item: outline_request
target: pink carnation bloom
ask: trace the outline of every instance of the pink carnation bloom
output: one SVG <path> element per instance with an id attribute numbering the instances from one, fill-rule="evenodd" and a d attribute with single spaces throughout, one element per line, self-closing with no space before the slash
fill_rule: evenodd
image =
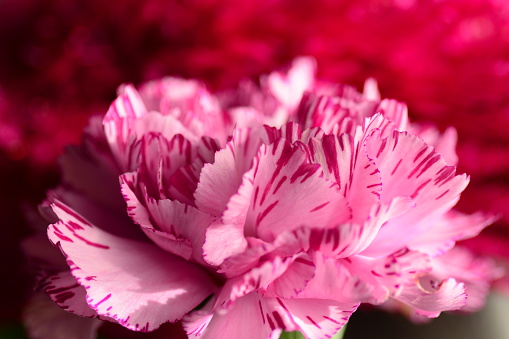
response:
<path id="1" fill-rule="evenodd" d="M 490 261 L 472 258 L 467 252 L 455 247 L 455 241 L 475 236 L 494 219 L 479 214 L 465 215 L 451 210 L 469 181 L 466 175 L 455 175 L 455 132 L 451 128 L 441 135 L 431 127 L 410 125 L 405 104 L 390 99 L 381 100 L 374 80 L 367 81 L 363 95 L 350 87 L 316 81 L 314 60 L 301 58 L 286 72 L 275 72 L 261 78 L 260 86 L 245 81 L 237 90 L 213 95 L 198 81 L 170 78 L 144 84 L 138 92 L 132 85 L 123 86 L 103 120 L 92 119 L 81 146 L 68 149 L 61 159 L 63 183 L 51 192 L 41 210 L 45 218 L 53 223 L 47 229 L 48 238 L 64 254 L 65 262 L 37 246 L 25 246 L 44 266 L 38 286 L 63 310 L 89 318 L 80 323 L 82 333 L 92 333 L 98 319 L 112 321 L 134 331 L 151 332 L 164 323 L 182 320 L 187 335 L 205 338 L 276 338 L 284 331 L 301 331 L 308 339 L 335 335 L 361 303 L 382 304 L 391 300 L 406 305 L 416 316 L 435 317 L 444 311 L 478 307 L 483 301 L 489 282 L 499 273 Z M 42 332 L 40 317 L 34 309 L 28 313 L 32 333 Z M 40 245 L 40 238 L 29 240 Z"/>

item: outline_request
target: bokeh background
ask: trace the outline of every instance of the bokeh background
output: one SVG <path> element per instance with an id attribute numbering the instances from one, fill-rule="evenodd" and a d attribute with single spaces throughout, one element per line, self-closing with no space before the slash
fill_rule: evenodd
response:
<path id="1" fill-rule="evenodd" d="M 503 0 L 194 0 L 0 0 L 0 212 L 2 216 L 0 310 L 0 338 L 23 337 L 19 316 L 33 284 L 32 273 L 19 248 L 19 242 L 31 232 L 26 216 L 58 180 L 57 158 L 66 144 L 78 143 L 83 128 L 92 114 L 104 114 L 119 85 L 127 81 L 134 84 L 168 75 L 202 79 L 213 91 L 231 87 L 246 77 L 255 79 L 261 74 L 285 65 L 298 55 L 311 55 L 317 59 L 319 78 L 348 83 L 360 88 L 367 77 L 375 77 L 383 96 L 408 102 L 411 120 L 435 123 L 442 130 L 451 124 L 459 130 L 459 171 L 471 174 L 472 180 L 458 207 L 465 212 L 480 210 L 499 214 L 501 219 L 475 239 L 463 243 L 477 253 L 495 258 L 500 264 L 509 267 L 509 90 L 509 3 Z M 464 332 L 462 338 L 479 338 L 480 331 L 487 338 L 509 338 L 509 332 L 496 327 L 502 310 L 509 307 L 504 292 L 509 293 L 506 278 L 496 283 L 497 294 L 492 295 L 487 311 L 471 316 L 447 315 L 430 324 L 416 327 L 401 317 L 369 310 L 354 317 L 347 332 L 346 339 L 365 338 L 369 330 L 373 338 L 440 338 Z M 103 330 L 103 337 L 137 337 L 110 327 Z M 173 326 L 165 332 L 177 333 Z"/>

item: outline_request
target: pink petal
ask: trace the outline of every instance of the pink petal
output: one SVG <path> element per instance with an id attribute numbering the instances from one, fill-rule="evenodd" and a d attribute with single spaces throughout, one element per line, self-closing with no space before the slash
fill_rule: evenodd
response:
<path id="1" fill-rule="evenodd" d="M 140 192 L 139 194 L 144 198 L 141 202 L 136 194 L 132 190 L 138 186 L 138 175 L 135 173 L 127 173 L 121 176 L 122 188 L 122 192 L 127 205 L 128 214 L 137 224 L 141 226 L 144 233 L 161 248 L 169 252 L 177 255 L 187 260 L 192 258 L 197 262 L 204 264 L 202 252 L 202 247 L 205 240 L 205 233 L 208 226 L 213 222 L 214 218 L 206 213 L 203 213 L 191 206 L 185 205 L 177 201 L 172 201 L 168 199 L 156 200 L 148 197 L 146 193 Z"/>
<path id="2" fill-rule="evenodd" d="M 193 207 L 181 203 L 167 199 L 155 201 L 151 199 L 148 203 L 148 208 L 152 219 L 155 223 L 154 227 L 163 232 L 174 237 L 177 242 L 188 242 L 192 248 L 192 257 L 197 263 L 205 264 L 203 257 L 202 248 L 205 241 L 205 236 L 207 228 L 213 223 L 214 219 L 211 215 L 202 212 Z"/>
<path id="3" fill-rule="evenodd" d="M 84 317 L 92 318 L 98 316 L 97 312 L 88 305 L 86 301 L 86 291 L 84 287 L 77 283 L 76 278 L 72 275 L 70 271 L 65 271 L 47 277 L 38 284 L 37 288 L 44 291 L 53 301 L 57 305 L 68 312 Z"/>
<path id="4" fill-rule="evenodd" d="M 297 121 L 300 127 L 304 129 L 315 127 L 321 128 L 326 134 L 330 134 L 337 129 L 345 132 L 349 129 L 346 125 L 342 128 L 338 128 L 338 126 L 342 126 L 346 121 L 351 121 L 353 126 L 348 110 L 344 109 L 333 97 L 325 96 L 319 96 L 312 92 L 306 92 L 303 96 L 302 100 L 297 110 Z"/>
<path id="5" fill-rule="evenodd" d="M 111 317 L 127 328 L 139 331 L 152 331 L 165 322 L 173 322 L 181 318 L 200 303 L 209 295 L 214 292 L 215 284 L 205 271 L 190 263 L 184 261 L 163 251 L 154 245 L 121 238 L 107 233 L 93 226 L 80 216 L 63 205 L 53 205 L 54 211 L 61 220 L 48 228 L 48 235 L 51 241 L 58 246 L 66 256 L 72 272 L 78 283 L 87 289 L 87 303 L 102 316 Z"/>
<path id="6" fill-rule="evenodd" d="M 363 95 L 367 100 L 374 101 L 379 101 L 381 100 L 381 96 L 378 88 L 377 81 L 373 78 L 369 78 L 365 81 L 363 91 Z"/>
<path id="7" fill-rule="evenodd" d="M 304 151 L 298 146 L 293 146 L 284 139 L 280 139 L 270 146 L 262 145 L 255 164 L 254 187 L 254 192 L 250 208 L 247 215 L 245 234 L 249 236 L 257 234 L 261 239 L 271 241 L 280 233 L 304 225 L 315 225 L 319 227 L 329 227 L 350 217 L 350 211 L 343 196 L 338 191 L 336 185 L 322 178 L 322 172 L 319 165 L 307 163 Z"/>
<path id="8" fill-rule="evenodd" d="M 166 187 L 170 177 L 174 174 L 176 170 L 183 166 L 190 165 L 195 152 L 191 143 L 180 134 L 176 135 L 170 140 L 157 133 L 149 133 L 144 135 L 141 141 L 141 160 L 138 171 L 151 197 L 156 198 L 165 198 L 167 194 Z"/>
<path id="9" fill-rule="evenodd" d="M 412 240 L 408 244 L 409 248 L 421 251 L 429 254 L 433 256 L 442 254 L 454 247 L 456 241 L 472 238 L 477 235 L 487 226 L 493 223 L 498 218 L 491 216 L 487 216 L 481 213 L 466 215 L 455 211 L 451 211 L 441 218 L 430 224 L 428 228 L 418 237 Z"/>
<path id="10" fill-rule="evenodd" d="M 463 283 L 458 283 L 455 279 L 450 278 L 439 283 L 423 279 L 419 282 L 405 285 L 402 291 L 395 299 L 409 305 L 414 308 L 417 314 L 433 318 L 438 317 L 442 311 L 450 311 L 460 309 L 466 305 L 467 299 Z"/>
<path id="11" fill-rule="evenodd" d="M 306 337 L 312 339 L 317 338 L 331 337 L 337 333 L 347 322 L 352 313 L 357 309 L 358 304 L 354 303 L 339 303 L 331 300 L 309 299 L 302 299 L 295 298 L 291 299 L 278 299 L 283 307 L 290 313 L 293 320 L 300 330 Z"/>
<path id="12" fill-rule="evenodd" d="M 104 118 L 103 123 L 105 135 L 114 156 L 118 164 L 125 170 L 134 170 L 134 165 L 132 162 L 131 152 L 135 142 L 135 137 L 130 133 L 137 120 L 146 116 L 147 111 L 136 89 L 131 85 L 127 85 L 119 88 L 119 97 L 113 102 Z"/>
<path id="13" fill-rule="evenodd" d="M 197 147 L 197 153 L 196 157 L 191 164 L 181 167 L 175 171 L 175 173 L 167 180 L 165 194 L 169 199 L 181 201 L 179 202 L 190 205 L 195 205 L 194 193 L 197 187 L 202 169 L 205 163 L 213 163 L 215 154 L 220 148 L 220 144 L 215 140 L 208 137 L 202 137 Z"/>
<path id="14" fill-rule="evenodd" d="M 365 281 L 358 276 L 351 273 L 349 269 L 344 265 L 342 260 L 324 256 L 320 252 L 315 253 L 314 263 L 316 268 L 314 277 L 307 285 L 304 291 L 299 294 L 297 298 L 312 299 L 328 299 L 343 303 L 351 303 L 366 302 L 373 299 L 373 295 L 382 294 L 383 298 L 387 298 L 387 291 L 383 289 L 378 288 L 378 292 L 372 281 Z"/>
<path id="15" fill-rule="evenodd" d="M 410 211 L 390 220 L 382 229 L 366 254 L 374 256 L 386 254 L 405 246 L 411 240 L 424 232 L 426 228 L 455 204 L 468 182 L 467 176 L 463 175 L 455 176 L 455 168 L 446 165 L 445 161 L 434 151 L 433 147 L 427 145 L 420 139 L 405 132 L 399 132 L 395 131 L 385 139 L 380 138 L 380 133 L 375 131 L 367 142 L 368 155 L 373 159 L 379 169 L 383 184 L 381 202 L 387 202 L 398 196 L 410 197 L 417 205 Z"/>
<path id="16" fill-rule="evenodd" d="M 449 277 L 453 277 L 457 280 L 463 282 L 467 296 L 467 304 L 461 311 L 473 312 L 483 308 L 490 290 L 491 281 L 498 279 L 504 275 L 503 269 L 497 266 L 492 259 L 476 255 L 465 248 L 457 246 L 445 254 L 437 257 L 433 258 L 433 270 L 430 274 L 438 280 L 445 279 Z"/>
<path id="17" fill-rule="evenodd" d="M 283 274 L 276 278 L 268 288 L 264 296 L 271 297 L 294 298 L 305 289 L 308 283 L 315 275 L 315 265 L 310 256 L 306 254 L 302 253 L 295 257 L 292 263 L 288 267 Z"/>
<path id="18" fill-rule="evenodd" d="M 414 206 L 412 200 L 407 198 L 396 198 L 389 204 L 378 204 L 374 205 L 362 224 L 356 224 L 351 222 L 341 224 L 334 228 L 326 229 L 311 229 L 309 236 L 309 244 L 310 248 L 323 254 L 337 258 L 346 258 L 364 251 L 372 242 L 378 234 L 382 226 L 389 220 L 406 212 Z"/>
<path id="19" fill-rule="evenodd" d="M 281 332 L 279 329 L 285 328 L 290 331 L 294 330 L 295 326 L 287 312 L 276 298 L 264 298 L 256 293 L 251 293 L 241 298 L 237 299 L 227 311 L 215 312 L 212 318 L 208 315 L 200 314 L 196 317 L 193 313 L 184 319 L 184 327 L 190 336 L 198 332 L 200 339 L 214 339 L 218 338 L 231 339 L 243 338 L 250 339 L 269 338 L 278 339 Z M 199 327 L 206 325 L 204 329 Z"/>
<path id="20" fill-rule="evenodd" d="M 410 124 L 408 117 L 408 109 L 406 104 L 397 101 L 392 99 L 385 99 L 380 102 L 379 108 L 382 112 L 384 117 L 394 123 L 394 128 L 398 131 L 406 131 Z"/>
<path id="21" fill-rule="evenodd" d="M 458 162 L 458 157 L 456 153 L 457 140 L 458 138 L 457 131 L 452 127 L 447 128 L 443 134 L 433 125 L 426 125 L 424 126 L 413 126 L 410 130 L 412 134 L 416 135 L 422 139 L 428 144 L 434 147 L 437 152 L 442 156 L 447 164 L 452 166 L 456 166 Z"/>
<path id="22" fill-rule="evenodd" d="M 206 164 L 201 172 L 198 186 L 194 195 L 197 206 L 200 210 L 219 217 L 222 215 L 231 197 L 236 194 L 242 181 L 243 175 L 252 167 L 253 159 L 258 150 L 260 143 L 257 130 L 245 129 L 236 129 L 233 134 L 231 141 L 227 143 L 226 147 L 216 153 L 214 163 Z"/>
<path id="23" fill-rule="evenodd" d="M 314 59 L 310 58 L 298 58 L 293 61 L 291 68 L 286 75 L 279 72 L 272 72 L 265 80 L 271 93 L 287 108 L 292 109 L 298 105 L 304 91 L 309 90 L 313 87 L 315 79 L 316 63 Z"/>
<path id="24" fill-rule="evenodd" d="M 247 237 L 248 246 L 244 252 L 231 256 L 225 259 L 218 272 L 224 274 L 227 278 L 236 277 L 256 266 L 262 256 L 274 250 L 274 246 L 260 239 L 251 237 Z"/>
<path id="25" fill-rule="evenodd" d="M 244 236 L 244 227 L 253 191 L 253 182 L 254 168 L 243 175 L 241 183 L 237 193 L 230 198 L 223 214 L 222 220 L 215 223 L 208 228 L 206 232 L 206 239 L 203 248 L 205 260 L 212 265 L 220 266 L 227 258 L 243 253 L 247 246 L 247 242 Z"/>
<path id="26" fill-rule="evenodd" d="M 178 134 L 182 135 L 188 140 L 194 143 L 198 142 L 200 136 L 195 134 L 190 131 L 177 119 L 170 115 L 163 115 L 158 112 L 150 112 L 134 121 L 132 131 L 137 137 L 139 140 L 145 134 L 152 132 L 153 133 L 159 133 L 167 139 L 170 140 Z"/>
<path id="27" fill-rule="evenodd" d="M 352 210 L 352 222 L 361 222 L 365 220 L 372 206 L 378 203 L 382 184 L 378 170 L 374 164 L 368 157 L 366 152 L 360 141 L 354 142 L 353 138 L 345 133 L 339 136 L 331 135 L 326 136 L 320 141 L 312 139 L 310 143 L 312 162 L 320 164 L 324 168 L 325 178 L 338 184 L 342 193 L 346 198 Z"/>

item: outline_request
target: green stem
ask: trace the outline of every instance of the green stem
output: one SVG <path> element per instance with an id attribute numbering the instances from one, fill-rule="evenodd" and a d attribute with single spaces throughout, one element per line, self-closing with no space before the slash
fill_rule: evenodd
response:
<path id="1" fill-rule="evenodd" d="M 305 339 L 305 337 L 302 333 L 298 331 L 293 331 L 295 332 L 283 332 L 280 337 L 280 339 Z M 344 336 L 346 328 L 346 323 L 339 331 L 339 332 L 334 335 L 331 339 L 342 339 Z"/>

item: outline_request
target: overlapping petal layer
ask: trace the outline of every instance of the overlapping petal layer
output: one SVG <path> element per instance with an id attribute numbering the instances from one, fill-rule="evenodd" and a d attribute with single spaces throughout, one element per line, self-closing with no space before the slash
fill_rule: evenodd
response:
<path id="1" fill-rule="evenodd" d="M 144 85 L 139 92 L 132 86 L 123 86 L 103 121 L 103 129 L 91 129 L 85 146 L 70 150 L 63 159 L 65 184 L 49 195 L 45 210 L 50 223 L 47 236 L 65 256 L 69 269 L 46 277 L 40 284 L 57 304 L 70 312 L 115 322 L 134 331 L 152 331 L 164 323 L 182 320 L 188 335 L 206 338 L 275 338 L 283 331 L 300 331 L 308 338 L 330 337 L 344 325 L 360 303 L 382 304 L 391 299 L 410 306 L 418 316 L 437 317 L 442 311 L 457 310 L 468 304 L 465 289 L 474 293 L 472 309 L 482 301 L 488 283 L 496 276 L 494 265 L 449 255 L 456 241 L 474 236 L 494 219 L 478 214 L 470 216 L 451 211 L 468 182 L 466 175 L 455 175 L 453 147 L 456 135 L 451 131 L 442 137 L 435 129 L 421 129 L 409 123 L 405 105 L 392 100 L 381 100 L 374 80 L 368 80 L 364 95 L 347 86 L 335 86 L 314 79 L 314 60 L 304 58 L 296 60 L 289 70 L 269 74 L 240 101 L 244 88 L 214 96 L 199 82 L 170 78 Z M 479 282 L 464 271 L 471 267 L 479 267 Z M 457 262 L 459 267 L 447 274 L 447 267 Z"/>

